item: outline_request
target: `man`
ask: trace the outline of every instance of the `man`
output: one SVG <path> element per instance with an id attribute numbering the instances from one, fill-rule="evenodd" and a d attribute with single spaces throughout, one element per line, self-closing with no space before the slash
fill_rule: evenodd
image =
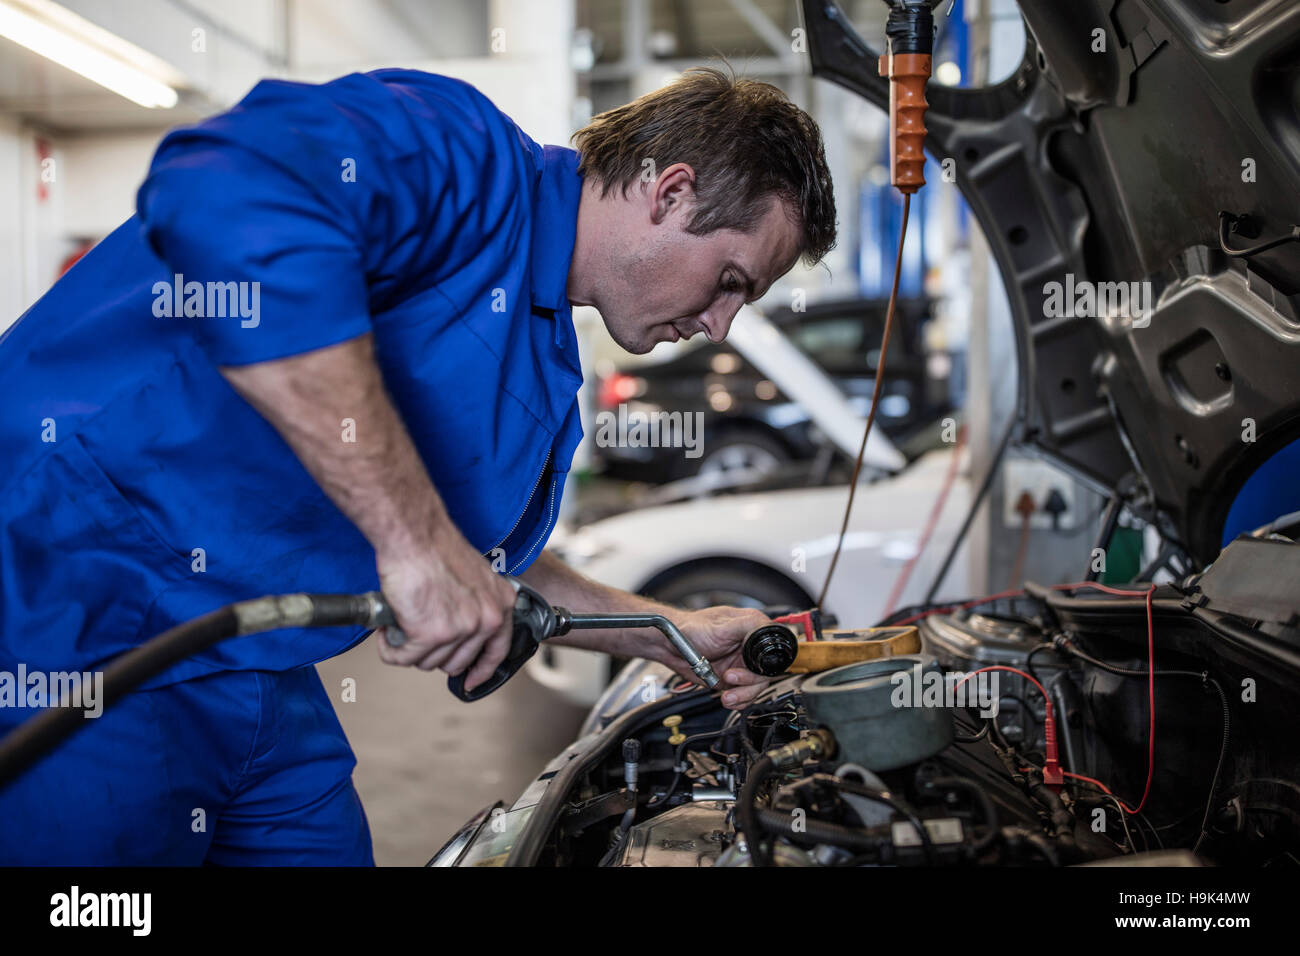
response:
<path id="1" fill-rule="evenodd" d="M 409 640 L 398 650 L 375 638 L 383 661 L 464 675 L 470 689 L 491 674 L 508 648 L 513 591 L 498 571 L 521 576 L 550 600 L 578 610 L 657 611 L 670 616 L 723 676 L 725 706 L 743 707 L 761 685 L 739 662 L 739 643 L 765 616 L 733 607 L 681 612 L 586 580 L 544 552 L 581 430 L 576 395 L 581 379 L 570 306 L 596 306 L 617 343 L 633 353 L 698 333 L 721 342 L 741 304 L 757 298 L 801 256 L 816 262 L 834 244 L 834 203 L 817 125 L 773 87 L 703 70 L 597 119 L 576 135 L 577 151 L 536 145 L 473 87 L 445 77 L 390 69 L 316 85 L 263 81 L 235 109 L 165 138 L 138 195 L 137 214 L 94 249 L 0 340 L 0 377 L 7 391 L 0 441 L 0 670 L 88 671 L 172 625 L 236 600 L 281 592 L 385 591 Z M 350 778 L 355 761 L 311 664 L 351 648 L 366 632 L 337 628 L 252 634 L 224 642 L 155 678 L 0 793 L 0 863 L 372 863 L 368 828 Z M 686 666 L 655 631 L 575 633 L 565 643 Z M 12 727 L 31 711 L 0 709 L 0 731 Z"/>

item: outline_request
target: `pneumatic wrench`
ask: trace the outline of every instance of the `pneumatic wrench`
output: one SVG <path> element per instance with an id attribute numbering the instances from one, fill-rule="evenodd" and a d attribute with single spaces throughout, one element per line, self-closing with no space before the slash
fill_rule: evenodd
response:
<path id="1" fill-rule="evenodd" d="M 181 661 L 230 638 L 284 628 L 325 627 L 384 627 L 389 643 L 400 647 L 405 641 L 389 603 L 380 591 L 358 594 L 297 593 L 265 596 L 225 605 L 199 617 L 181 623 L 113 659 L 103 669 L 103 682 L 97 697 L 106 711 L 136 688 Z M 541 640 L 577 629 L 653 627 L 665 634 L 701 681 L 712 689 L 720 683 L 711 666 L 669 619 L 657 614 L 571 614 L 567 609 L 550 606 L 536 591 L 516 579 L 508 578 L 516 591 L 511 652 L 488 680 L 467 692 L 463 674 L 449 677 L 449 689 L 466 702 L 483 698 L 508 681 L 536 651 Z M 81 710 L 61 700 L 59 706 L 48 707 L 0 739 L 0 789 L 86 724 Z"/>
<path id="2" fill-rule="evenodd" d="M 511 645 L 505 659 L 488 679 L 469 691 L 464 686 L 465 672 L 448 678 L 448 687 L 455 696 L 466 701 L 475 701 L 490 694 L 508 681 L 534 654 L 543 640 L 568 633 L 572 630 L 614 628 L 655 628 L 666 636 L 697 677 L 711 690 L 719 684 L 719 679 L 710 664 L 672 622 L 662 615 L 645 613 L 614 614 L 600 613 L 573 613 L 562 607 L 553 607 L 535 590 L 516 578 L 506 577 L 517 593 L 513 613 L 513 631 Z M 370 592 L 366 597 L 380 605 L 370 619 L 374 626 L 385 626 L 385 638 L 391 646 L 400 647 L 406 643 L 406 636 L 396 625 L 395 617 L 384 596 L 378 592 Z"/>

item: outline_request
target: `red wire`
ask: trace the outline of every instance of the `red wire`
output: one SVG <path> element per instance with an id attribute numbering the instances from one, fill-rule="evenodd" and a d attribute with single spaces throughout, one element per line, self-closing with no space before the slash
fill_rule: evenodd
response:
<path id="1" fill-rule="evenodd" d="M 1155 755 L 1155 725 L 1154 685 L 1155 660 L 1152 598 L 1156 587 L 1152 584 L 1145 592 L 1145 601 L 1148 635 L 1148 712 L 1149 716 L 1148 737 L 1148 772 L 1142 797 L 1136 808 L 1130 808 L 1124 801 L 1119 801 L 1124 810 L 1130 814 L 1136 814 L 1142 811 L 1149 796 L 1153 780 Z M 1094 582 L 1077 582 L 1077 583 L 1053 586 L 1054 590 L 1069 590 L 1081 588 L 1091 588 L 1115 595 L 1132 597 L 1144 592 L 1125 591 Z"/>
<path id="2" fill-rule="evenodd" d="M 965 610 L 1008 597 L 1021 596 L 1025 593 L 1023 589 L 1011 591 L 1005 591 L 970 601 L 960 605 L 949 605 L 930 609 L 899 621 L 895 622 L 889 626 L 903 626 L 936 614 L 949 613 L 956 610 Z"/>
<path id="3" fill-rule="evenodd" d="M 961 452 L 964 446 L 967 428 L 963 424 L 958 431 L 954 448 L 941 490 L 933 506 L 915 552 L 907 563 L 897 579 L 886 603 L 886 608 L 881 617 L 887 617 L 894 609 L 936 526 L 954 482 Z"/>
<path id="4" fill-rule="evenodd" d="M 1147 620 L 1148 643 L 1148 772 L 1142 798 L 1136 808 L 1130 808 L 1123 800 L 1119 801 L 1126 813 L 1135 814 L 1142 811 L 1150 794 L 1154 773 L 1155 751 L 1155 723 L 1154 684 L 1155 662 L 1153 616 L 1152 601 L 1155 589 L 1154 583 L 1144 591 L 1123 590 L 1095 582 L 1086 581 L 1054 585 L 1052 590 L 1073 590 L 1089 588 L 1120 596 L 1135 597 L 1144 594 Z M 959 609 L 967 609 L 1008 597 L 1019 596 L 1025 594 L 1023 590 L 1005 591 L 961 604 L 931 609 L 898 622 L 891 626 L 903 626 L 934 614 L 947 613 Z M 1051 703 L 1041 685 L 1034 681 L 1047 702 L 1047 717 L 1045 723 L 1045 735 L 1050 724 L 1053 729 Z M 1095 783 L 1092 779 L 1066 772 L 1064 776 L 1073 777 Z M 998 669 L 1015 670 L 1003 667 Z"/>
<path id="5" fill-rule="evenodd" d="M 990 671 L 1007 671 L 1018 675 L 1033 683 L 1042 695 L 1045 703 L 1044 731 L 1046 764 L 1042 769 L 1045 783 L 1054 788 L 1060 787 L 1064 775 L 1059 766 L 1059 758 L 1055 733 L 1054 709 L 1050 698 L 1042 684 L 1029 673 L 1007 665 L 990 665 L 971 672 L 954 685 L 954 690 L 977 674 Z"/>
<path id="6" fill-rule="evenodd" d="M 977 674 L 989 671 L 1008 671 L 1023 677 L 1033 683 L 1043 696 L 1046 704 L 1046 721 L 1053 721 L 1053 710 L 1051 700 L 1041 683 L 1029 673 L 1007 665 L 990 665 L 971 672 L 964 677 L 954 685 L 954 690 L 958 687 Z"/>

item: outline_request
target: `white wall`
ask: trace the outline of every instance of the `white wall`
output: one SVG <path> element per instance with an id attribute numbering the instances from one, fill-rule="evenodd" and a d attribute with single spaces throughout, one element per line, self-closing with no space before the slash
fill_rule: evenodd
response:
<path id="1" fill-rule="evenodd" d="M 72 248 L 62 230 L 65 197 L 64 156 L 57 142 L 10 118 L 0 116 L 0 332 L 7 328 L 38 298 L 54 279 L 59 265 Z M 42 180 L 42 164 L 38 149 L 38 138 L 46 139 L 50 164 L 45 165 L 46 182 Z"/>
<path id="2" fill-rule="evenodd" d="M 22 194 L 25 186 L 21 172 L 21 153 L 24 148 L 24 139 L 16 123 L 0 118 L 0 210 L 5 211 L 0 217 L 0 329 L 7 327 L 25 307 L 24 292 L 24 276 L 29 252 L 23 238 Z"/>
<path id="3" fill-rule="evenodd" d="M 63 219 L 63 229 L 66 236 L 102 238 L 134 213 L 135 198 L 156 148 L 162 137 L 159 133 L 145 132 L 71 137 L 61 140 L 64 162 L 64 192 L 66 203 Z"/>

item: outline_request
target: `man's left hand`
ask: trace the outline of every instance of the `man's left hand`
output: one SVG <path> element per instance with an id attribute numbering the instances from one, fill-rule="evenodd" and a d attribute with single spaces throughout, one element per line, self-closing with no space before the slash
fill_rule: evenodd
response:
<path id="1" fill-rule="evenodd" d="M 745 637 L 755 629 L 769 623 L 770 619 L 759 610 L 722 606 L 715 606 L 674 615 L 673 620 L 683 634 L 711 664 L 721 680 L 722 702 L 727 709 L 739 710 L 749 705 L 771 680 L 747 669 L 743 663 L 741 649 Z M 684 660 L 674 652 L 674 656 L 669 666 L 688 679 L 697 680 Z"/>

